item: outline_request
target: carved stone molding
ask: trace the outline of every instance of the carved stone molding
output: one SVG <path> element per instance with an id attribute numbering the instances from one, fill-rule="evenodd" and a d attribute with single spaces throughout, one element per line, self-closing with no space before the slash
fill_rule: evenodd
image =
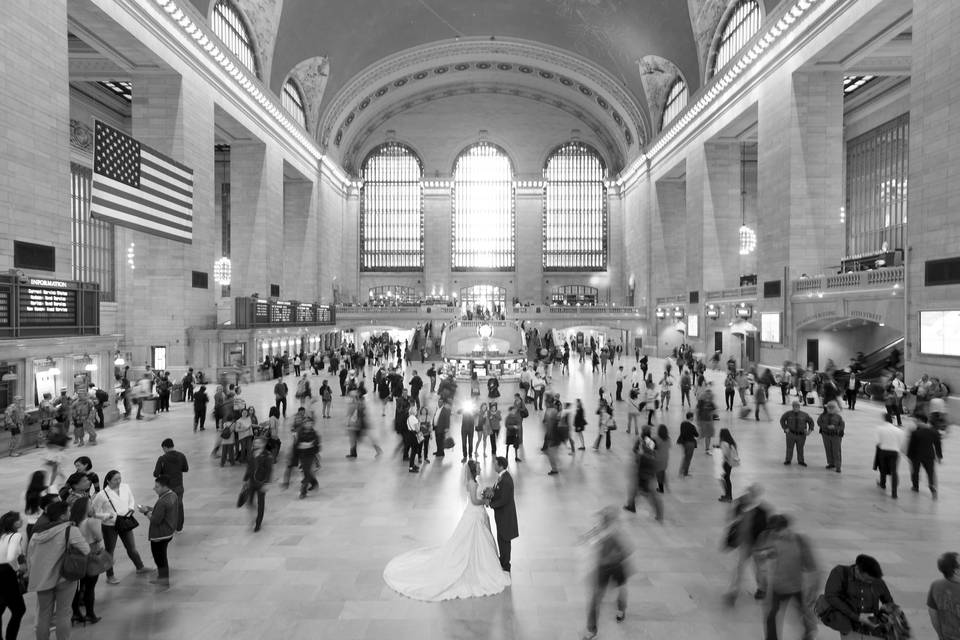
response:
<path id="1" fill-rule="evenodd" d="M 70 119 L 70 141 L 71 147 L 79 151 L 90 154 L 93 152 L 93 144 L 94 140 L 92 128 L 78 120 Z"/>
<path id="2" fill-rule="evenodd" d="M 317 56 L 302 61 L 295 66 L 289 74 L 296 82 L 303 93 L 304 105 L 307 117 L 307 128 L 316 139 L 319 132 L 321 106 L 329 74 L 329 64 L 327 59 L 321 56 Z"/>
<path id="3" fill-rule="evenodd" d="M 321 144 L 342 145 L 344 131 L 351 125 L 357 114 L 385 96 L 393 89 L 446 74 L 474 70 L 513 75 L 512 84 L 524 73 L 565 86 L 567 90 L 595 99 L 599 108 L 606 112 L 629 146 L 648 139 L 651 129 L 636 101 L 621 87 L 619 82 L 600 67 L 577 56 L 552 47 L 524 41 L 466 38 L 441 42 L 406 50 L 367 68 L 339 91 L 324 114 L 320 134 Z"/>
<path id="4" fill-rule="evenodd" d="M 647 100 L 648 110 L 651 120 L 656 126 L 660 123 L 669 91 L 678 78 L 682 79 L 682 75 L 678 67 L 670 61 L 660 56 L 650 55 L 640 60 L 639 64 L 641 76 L 641 80 Z"/>
<path id="5" fill-rule="evenodd" d="M 263 82 L 269 86 L 272 66 L 273 54 L 275 47 L 280 19 L 283 7 L 283 0 L 234 0 L 248 21 L 254 39 L 257 55 L 260 65 L 260 75 Z"/>
<path id="6" fill-rule="evenodd" d="M 359 154 L 365 150 L 369 138 L 384 122 L 405 111 L 430 102 L 448 97 L 477 94 L 500 94 L 518 97 L 544 103 L 564 111 L 583 122 L 602 143 L 608 165 L 613 173 L 618 172 L 625 164 L 625 158 L 620 147 L 610 134 L 609 130 L 592 115 L 557 97 L 528 87 L 508 86 L 497 84 L 482 84 L 467 83 L 439 88 L 433 91 L 417 94 L 382 111 L 378 111 L 376 117 L 369 121 L 361 133 L 357 134 L 343 160 L 344 169 L 355 173 L 362 159 Z"/>

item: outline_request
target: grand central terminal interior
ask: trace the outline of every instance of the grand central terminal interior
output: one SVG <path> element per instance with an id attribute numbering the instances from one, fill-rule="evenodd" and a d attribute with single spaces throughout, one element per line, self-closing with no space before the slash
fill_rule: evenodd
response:
<path id="1" fill-rule="evenodd" d="M 960 111 L 959 2 L 943 0 L 250 0 L 8 0 L 0 27 L 0 481 L 0 547 L 0 600 L 6 637 L 67 638 L 518 638 L 959 638 L 956 555 L 960 474 L 954 457 L 960 381 Z M 834 592 L 880 569 L 894 605 L 851 619 Z M 57 526 L 108 552 L 113 568 L 72 580 L 64 575 L 70 546 Z M 450 580 L 449 596 L 425 597 L 397 584 L 389 568 L 415 550 L 430 561 L 401 573 L 407 582 Z M 792 545 L 802 545 L 791 587 L 781 585 Z M 128 512 L 140 525 L 124 535 L 116 518 Z"/>

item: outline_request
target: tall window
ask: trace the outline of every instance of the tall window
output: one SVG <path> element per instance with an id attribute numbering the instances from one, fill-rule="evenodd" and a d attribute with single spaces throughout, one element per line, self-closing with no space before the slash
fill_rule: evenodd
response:
<path id="1" fill-rule="evenodd" d="M 762 18 L 760 6 L 758 0 L 739 0 L 736 6 L 722 27 L 720 39 L 717 45 L 713 69 L 713 73 L 718 72 L 734 59 L 738 53 L 760 29 Z"/>
<path id="2" fill-rule="evenodd" d="M 881 251 L 885 242 L 889 250 L 904 249 L 904 237 L 907 220 L 909 153 L 909 113 L 899 117 L 847 142 L 846 252 L 848 256 Z"/>
<path id="3" fill-rule="evenodd" d="M 71 253 L 72 279 L 80 281 L 100 284 L 100 301 L 115 301 L 114 230 L 113 224 L 91 218 L 89 213 L 91 197 L 92 173 L 88 167 L 71 163 Z"/>
<path id="4" fill-rule="evenodd" d="M 303 99 L 299 89 L 293 81 L 288 79 L 283 86 L 282 95 L 282 107 L 304 128 L 306 128 L 306 118 Z"/>
<path id="5" fill-rule="evenodd" d="M 453 270 L 512 270 L 515 264 L 514 241 L 515 212 L 511 162 L 503 150 L 489 143 L 483 142 L 473 145 L 462 152 L 455 163 L 454 174 L 453 202 L 452 265 Z"/>
<path id="6" fill-rule="evenodd" d="M 422 164 L 410 147 L 391 141 L 376 148 L 364 160 L 361 173 L 363 184 L 361 196 L 360 240 L 361 271 L 405 271 L 422 270 L 424 261 L 422 192 L 421 188 Z"/>
<path id="7" fill-rule="evenodd" d="M 661 125 L 661 130 L 665 127 L 680 114 L 687 104 L 688 92 L 687 87 L 683 79 L 678 77 L 672 85 L 669 92 L 665 103 Z"/>
<path id="8" fill-rule="evenodd" d="M 212 17 L 212 25 L 214 32 L 221 41 L 247 69 L 259 77 L 252 37 L 239 11 L 227 0 L 217 0 Z"/>
<path id="9" fill-rule="evenodd" d="M 543 268 L 550 270 L 605 270 L 607 243 L 606 189 L 603 182 L 604 168 L 599 153 L 581 142 L 570 142 L 560 147 L 549 157 L 544 172 L 546 188 L 543 242 Z"/>

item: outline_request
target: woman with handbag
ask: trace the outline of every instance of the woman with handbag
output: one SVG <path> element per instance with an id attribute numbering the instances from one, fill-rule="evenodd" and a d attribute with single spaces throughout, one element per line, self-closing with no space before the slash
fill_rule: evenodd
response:
<path id="1" fill-rule="evenodd" d="M 136 546 L 133 531 L 139 524 L 134 515 L 136 503 L 128 485 L 122 483 L 122 477 L 119 471 L 111 470 L 106 474 L 104 489 L 93 498 L 91 506 L 95 517 L 101 521 L 105 549 L 109 554 L 114 555 L 118 539 L 122 542 L 130 560 L 135 564 L 137 574 L 149 573 L 153 569 L 145 567 Z M 119 580 L 115 577 L 113 566 L 106 571 L 108 584 L 118 584 Z"/>
<path id="2" fill-rule="evenodd" d="M 11 617 L 7 624 L 4 637 L 8 640 L 17 640 L 21 621 L 27 609 L 22 595 L 26 584 L 24 578 L 27 568 L 25 562 L 25 543 L 23 535 L 19 531 L 24 524 L 18 512 L 6 512 L 0 519 L 0 619 L 6 609 L 10 608 Z"/>
<path id="3" fill-rule="evenodd" d="M 112 566 L 112 559 L 104 547 L 102 531 L 100 520 L 96 518 L 90 518 L 90 500 L 87 496 L 73 502 L 70 511 L 70 519 L 80 530 L 90 549 L 87 565 L 87 574 L 79 580 L 72 602 L 73 617 L 70 624 L 95 624 L 102 619 L 95 614 L 95 588 L 99 578 L 99 574 Z M 81 614 L 81 603 L 86 611 L 86 616 Z"/>

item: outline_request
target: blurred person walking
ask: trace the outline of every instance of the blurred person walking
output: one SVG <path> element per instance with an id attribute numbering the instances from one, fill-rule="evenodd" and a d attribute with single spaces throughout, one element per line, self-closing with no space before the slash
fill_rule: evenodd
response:
<path id="1" fill-rule="evenodd" d="M 633 546 L 621 529 L 618 512 L 615 506 L 608 506 L 601 511 L 599 524 L 582 538 L 594 545 L 596 562 L 595 568 L 590 575 L 591 594 L 588 606 L 586 629 L 582 636 L 583 640 L 591 640 L 597 637 L 598 629 L 598 612 L 605 592 L 611 581 L 617 589 L 617 606 L 616 621 L 621 623 L 625 619 L 627 604 L 627 591 L 626 584 L 632 571 L 629 559 L 633 552 Z"/>

